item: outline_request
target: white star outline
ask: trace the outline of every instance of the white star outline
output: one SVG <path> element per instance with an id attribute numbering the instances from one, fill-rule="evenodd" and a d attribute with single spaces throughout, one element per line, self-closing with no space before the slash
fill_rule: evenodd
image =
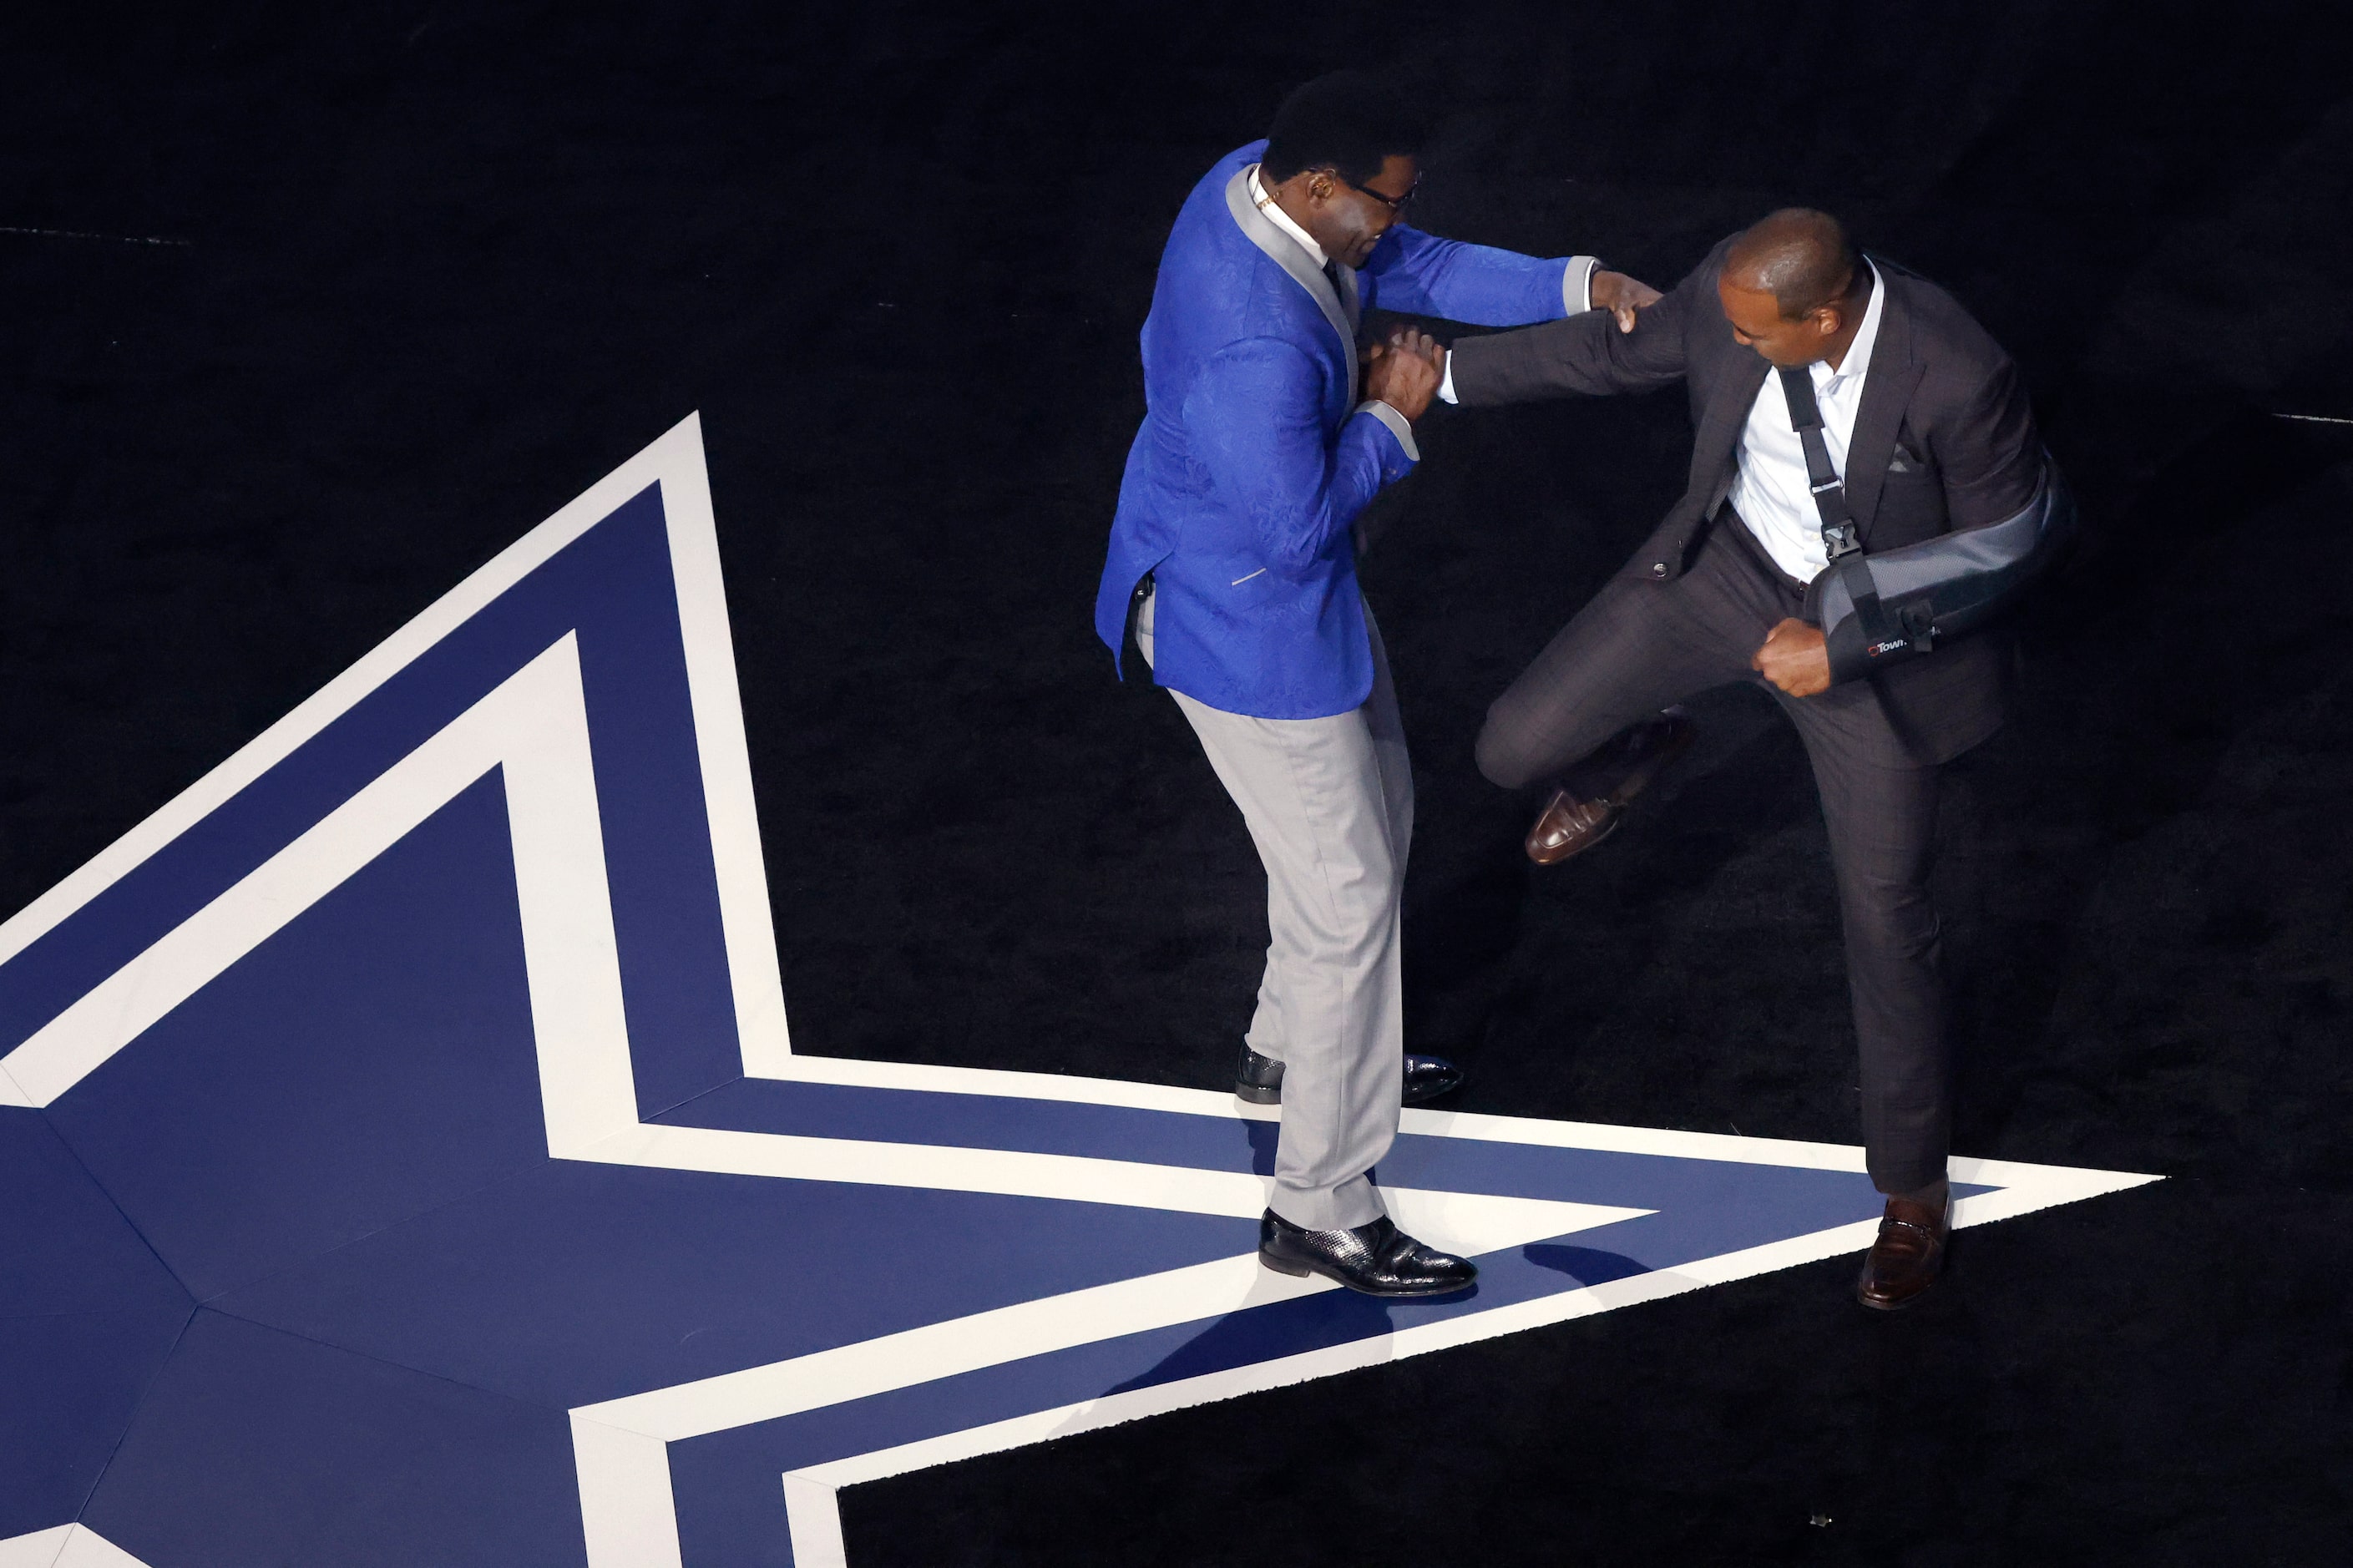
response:
<path id="1" fill-rule="evenodd" d="M 569 633 L 0 1059 L 0 1104 L 44 1107 L 494 768 L 503 770 L 548 1151 L 552 1158 L 681 1170 L 1020 1195 L 1255 1218 L 1268 1183 L 1252 1173 L 1039 1152 L 834 1139 L 645 1123 L 638 1119 L 576 642 Z M 802 1056 L 791 1048 L 699 420 L 692 415 L 489 563 L 294 710 L 0 928 L 3 963 L 248 785 L 633 496 L 660 486 L 744 1072 L 749 1078 L 1096 1104 L 1218 1118 L 1275 1119 L 1225 1094 L 1106 1079 Z M 999 1308 L 782 1361 L 575 1408 L 570 1414 L 587 1559 L 594 1568 L 681 1568 L 669 1444 L 1124 1334 L 1201 1321 L 1336 1287 L 1270 1274 L 1249 1253 Z M 797 1568 L 846 1568 L 839 1487 L 1451 1346 L 1861 1249 L 1875 1228 L 1868 1220 L 1297 1354 L 1071 1404 L 795 1470 L 781 1477 Z M 1419 1135 L 1845 1172 L 1862 1170 L 1859 1148 L 1408 1109 L 1402 1130 Z M 1633 1217 L 1647 1210 L 1488 1194 L 1384 1188 L 1401 1224 L 1436 1244 L 1473 1257 Z M 1956 1225 L 1981 1224 L 2158 1180 L 2155 1176 L 1956 1158 L 1955 1179 L 1994 1188 L 1957 1204 Z M 144 1568 L 82 1524 L 0 1541 L 0 1568 Z"/>

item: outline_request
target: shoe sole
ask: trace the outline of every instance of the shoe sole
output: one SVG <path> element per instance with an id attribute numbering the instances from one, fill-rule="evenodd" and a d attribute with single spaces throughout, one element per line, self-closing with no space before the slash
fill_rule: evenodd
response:
<path id="1" fill-rule="evenodd" d="M 1881 1313 L 1891 1313 L 1908 1310 L 1933 1293 L 1945 1276 L 1942 1266 L 1925 1286 L 1900 1299 L 1890 1300 L 1875 1300 L 1864 1293 L 1859 1286 L 1854 1299 L 1863 1309 Z"/>
<path id="2" fill-rule="evenodd" d="M 1920 1289 L 1898 1300 L 1873 1300 L 1858 1289 L 1855 1298 L 1858 1304 L 1868 1310 L 1882 1313 L 1894 1313 L 1910 1309 L 1933 1293 L 1943 1277 L 1941 1270 L 1938 1275 Z"/>
<path id="3" fill-rule="evenodd" d="M 1367 1289 L 1329 1271 L 1306 1264 L 1279 1259 L 1261 1250 L 1258 1256 L 1262 1267 L 1271 1271 L 1295 1278 L 1316 1274 L 1357 1293 L 1379 1299 L 1414 1299 L 1455 1295 L 1469 1291 L 1475 1284 L 1475 1278 L 1460 1285 L 1419 1289 L 1378 1290 Z"/>
<path id="4" fill-rule="evenodd" d="M 1238 1085 L 1232 1089 L 1236 1098 L 1250 1104 L 1265 1106 L 1279 1106 L 1282 1101 L 1281 1089 Z M 1426 1103 L 1452 1093 L 1463 1086 L 1459 1082 L 1436 1092 L 1401 1099 L 1401 1104 L 1409 1106 Z"/>
<path id="5" fill-rule="evenodd" d="M 1893 1313 L 1911 1309 L 1933 1292 L 1934 1283 L 1900 1300 L 1889 1301 L 1875 1300 L 1858 1292 L 1856 1299 L 1859 1305 L 1869 1310 L 1881 1313 Z"/>
<path id="6" fill-rule="evenodd" d="M 1688 751 L 1695 740 L 1696 727 L 1686 723 L 1680 737 L 1635 770 L 1607 797 L 1622 807 L 1641 794 Z"/>

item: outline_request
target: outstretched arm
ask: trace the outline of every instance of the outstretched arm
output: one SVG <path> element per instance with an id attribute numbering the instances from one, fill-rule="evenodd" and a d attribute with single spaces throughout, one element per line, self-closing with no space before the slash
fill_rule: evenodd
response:
<path id="1" fill-rule="evenodd" d="M 1514 326 L 1558 320 L 1590 308 L 1589 285 L 1599 263 L 1593 256 L 1540 258 L 1498 248 L 1449 240 L 1398 224 L 1376 247 L 1360 273 L 1368 307 L 1492 326 Z"/>
<path id="2" fill-rule="evenodd" d="M 1685 338 L 1694 321 L 1706 321 L 1697 292 L 1714 289 L 1713 269 L 1703 266 L 1668 294 L 1641 309 L 1629 331 L 1612 310 L 1597 310 L 1520 331 L 1463 339 L 1451 352 L 1447 366 L 1453 400 L 1466 406 L 1490 405 L 1575 395 L 1601 395 L 1656 388 L 1681 379 L 1686 369 Z"/>
<path id="3" fill-rule="evenodd" d="M 1515 326 L 1562 319 L 1590 310 L 1615 310 L 1623 330 L 1631 330 L 1634 310 L 1660 299 L 1658 291 L 1627 276 L 1603 269 L 1596 258 L 1585 255 L 1541 259 L 1502 249 L 1447 240 L 1398 225 L 1376 247 L 1361 274 L 1368 306 L 1404 313 L 1433 315 L 1480 325 Z"/>

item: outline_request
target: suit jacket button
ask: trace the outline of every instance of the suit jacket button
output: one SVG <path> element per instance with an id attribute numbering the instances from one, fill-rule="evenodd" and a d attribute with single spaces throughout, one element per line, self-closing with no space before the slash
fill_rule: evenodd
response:
<path id="1" fill-rule="evenodd" d="M 1651 574 L 1655 578 L 1662 579 L 1666 577 L 1668 570 L 1666 563 L 1662 562 L 1652 563 Z"/>

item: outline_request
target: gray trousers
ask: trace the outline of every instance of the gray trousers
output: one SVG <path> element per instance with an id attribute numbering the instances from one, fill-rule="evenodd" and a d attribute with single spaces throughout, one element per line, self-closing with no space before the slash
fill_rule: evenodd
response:
<path id="1" fill-rule="evenodd" d="M 1859 1043 L 1862 1125 L 1869 1173 L 1883 1193 L 1912 1193 L 1945 1177 L 1951 1117 L 1951 1079 L 1940 923 L 1931 898 L 1941 770 L 1916 763 L 1867 681 L 1841 686 L 1810 699 L 1786 697 L 1747 665 L 1774 623 L 1799 613 L 1805 592 L 1771 563 L 1728 508 L 1714 525 L 1690 571 L 1670 583 L 1616 578 L 1564 628 L 1492 707 L 1476 753 L 1489 780 L 1510 788 L 1556 778 L 1626 726 L 1708 688 L 1741 682 L 1763 686 L 1794 723 L 1806 747 L 1820 793 L 1840 898 L 1853 1015 Z"/>
<path id="2" fill-rule="evenodd" d="M 1172 691 L 1224 787 L 1240 808 L 1267 872 L 1270 948 L 1247 1044 L 1285 1066 L 1272 1206 L 1283 1219 L 1310 1229 L 1355 1228 L 1386 1212 L 1368 1173 L 1388 1149 L 1398 1127 L 1403 1055 L 1399 934 L 1402 889 L 1413 818 L 1413 790 L 1405 741 L 1382 638 L 1366 610 L 1376 679 L 1367 701 L 1350 712 L 1312 720 L 1261 719 L 1227 712 Z M 1154 600 L 1147 597 L 1136 619 L 1137 646 L 1148 663 L 1153 656 Z"/>

